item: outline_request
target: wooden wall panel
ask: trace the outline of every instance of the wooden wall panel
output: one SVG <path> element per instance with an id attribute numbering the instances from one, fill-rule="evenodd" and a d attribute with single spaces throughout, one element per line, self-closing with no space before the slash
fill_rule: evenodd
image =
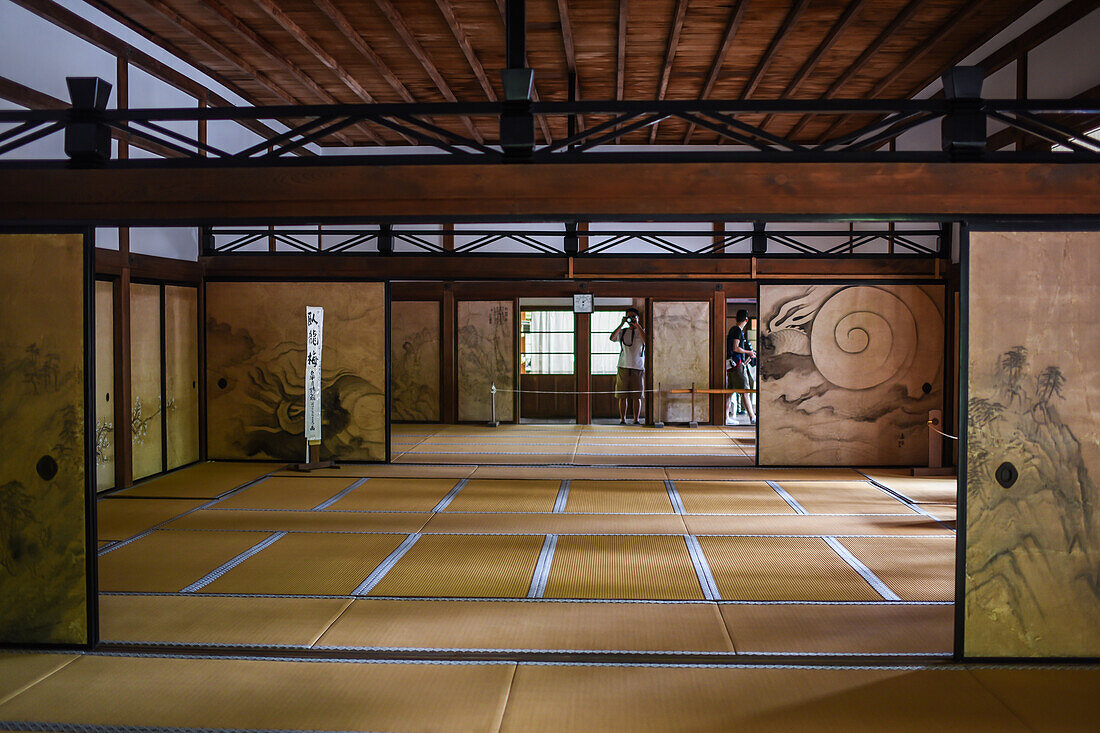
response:
<path id="1" fill-rule="evenodd" d="M 511 300 L 496 301 L 458 301 L 457 306 L 457 360 L 458 420 L 463 421 L 489 421 L 492 415 L 490 388 L 493 383 L 499 389 L 510 390 L 497 395 L 496 402 L 497 420 L 510 421 L 514 419 L 514 402 L 511 390 L 515 389 L 514 335 L 513 330 L 514 304 Z"/>
<path id="2" fill-rule="evenodd" d="M 942 408 L 944 351 L 943 286 L 937 285 L 760 285 L 759 447 L 760 465 L 927 465 L 927 411 Z"/>
<path id="3" fill-rule="evenodd" d="M 667 395 L 669 389 L 688 388 L 694 383 L 700 389 L 708 389 L 710 380 L 710 302 L 665 302 L 657 301 L 652 304 L 653 320 L 648 331 L 649 341 L 647 348 L 652 350 L 653 375 L 647 375 L 646 388 L 655 388 L 658 383 L 662 384 L 661 413 L 656 419 L 674 423 L 687 423 L 691 418 L 691 395 Z M 709 398 L 704 395 L 695 397 L 695 419 L 701 422 L 709 420 Z"/>
<path id="4" fill-rule="evenodd" d="M 114 400 L 117 396 L 114 392 L 114 283 L 110 281 L 95 281 L 95 361 L 96 397 L 95 408 L 96 484 L 99 491 L 113 488 L 115 484 L 115 455 Z"/>
<path id="5" fill-rule="evenodd" d="M 85 520 L 85 434 L 83 237 L 79 235 L 2 235 L 0 243 L 0 383 L 0 431 L 4 443 L 0 461 L 0 643 L 88 643 Z"/>
<path id="6" fill-rule="evenodd" d="M 208 454 L 211 459 L 257 459 L 300 460 L 304 457 L 305 314 L 306 305 L 325 307 L 322 364 L 322 458 L 353 461 L 384 461 L 386 456 L 385 291 L 382 283 L 237 283 L 215 282 L 206 285 L 207 411 Z"/>
<path id="7" fill-rule="evenodd" d="M 441 349 L 440 315 L 441 305 L 439 301 L 392 301 L 390 315 L 391 386 L 391 419 L 395 421 L 421 421 L 434 422 L 440 420 L 440 363 Z"/>
<path id="8" fill-rule="evenodd" d="M 162 417 L 161 326 L 160 285 L 133 283 L 131 287 L 131 427 L 133 479 L 137 480 L 163 471 Z"/>
<path id="9" fill-rule="evenodd" d="M 168 406 L 167 417 L 167 468 L 172 469 L 197 461 L 199 457 L 198 341 L 198 288 L 190 287 L 165 286 L 165 393 Z"/>
<path id="10" fill-rule="evenodd" d="M 1100 233 L 1004 233 L 972 233 L 969 260 L 967 419 L 965 467 L 966 515 L 964 649 L 968 656 L 1001 657 L 1100 657 L 1100 460 L 1100 370 L 1096 369 L 1100 343 Z M 1018 476 L 1009 482 L 1007 463 Z"/>

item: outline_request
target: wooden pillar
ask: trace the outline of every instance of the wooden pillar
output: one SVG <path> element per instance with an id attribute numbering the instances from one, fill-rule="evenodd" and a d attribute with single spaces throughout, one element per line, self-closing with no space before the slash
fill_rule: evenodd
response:
<path id="1" fill-rule="evenodd" d="M 717 284 L 711 300 L 710 316 L 711 320 L 711 356 L 710 385 L 712 389 L 722 389 L 726 387 L 725 380 L 725 330 L 726 296 L 722 284 Z M 726 412 L 726 397 L 721 394 L 711 394 L 710 399 L 710 416 L 712 425 L 724 425 Z"/>
<path id="2" fill-rule="evenodd" d="M 443 224 L 442 246 L 445 251 L 452 252 L 454 251 L 454 223 Z"/>
<path id="3" fill-rule="evenodd" d="M 207 383 L 205 326 L 206 322 L 206 291 L 204 282 L 199 282 L 197 289 L 197 298 L 198 336 L 197 340 L 198 360 L 198 403 L 199 425 L 199 461 L 208 461 L 207 422 Z"/>
<path id="4" fill-rule="evenodd" d="M 130 321 L 130 297 L 129 230 L 123 227 L 119 232 L 119 249 L 123 263 L 114 294 L 114 392 L 115 398 L 114 413 L 115 435 L 115 487 L 119 489 L 132 486 L 132 413 Z"/>
<path id="5" fill-rule="evenodd" d="M 591 388 L 591 314 L 578 312 L 575 316 L 574 368 L 575 372 L 575 388 L 578 392 L 576 402 L 576 424 L 581 425 L 591 424 L 592 413 Z"/>
<path id="6" fill-rule="evenodd" d="M 456 337 L 456 307 L 453 288 L 450 283 L 445 283 L 441 308 L 440 332 L 441 338 L 441 361 L 440 418 L 443 423 L 457 423 L 457 382 Z"/>
<path id="7" fill-rule="evenodd" d="M 643 382 L 644 392 L 644 405 L 646 420 L 646 424 L 651 425 L 659 420 L 663 421 L 663 417 L 654 413 L 654 395 L 650 390 L 657 390 L 657 384 L 653 370 L 654 336 L 655 331 L 653 317 L 653 298 L 646 298 L 642 309 L 647 340 L 644 359 L 645 363 L 645 378 Z"/>
<path id="8" fill-rule="evenodd" d="M 520 302 L 518 298 L 513 298 L 513 393 L 513 422 L 519 425 L 521 414 L 521 371 L 520 367 L 521 361 L 521 329 Z"/>

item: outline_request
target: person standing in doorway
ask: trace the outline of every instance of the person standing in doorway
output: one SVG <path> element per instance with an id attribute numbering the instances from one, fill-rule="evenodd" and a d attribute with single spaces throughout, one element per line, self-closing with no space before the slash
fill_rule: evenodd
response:
<path id="1" fill-rule="evenodd" d="M 610 335 L 610 340 L 620 344 L 621 350 L 619 358 L 615 388 L 615 395 L 618 399 L 620 418 L 620 424 L 625 425 L 628 411 L 628 402 L 633 401 L 633 417 L 635 423 L 640 423 L 640 416 L 643 390 L 645 365 L 644 358 L 646 335 L 640 323 L 640 312 L 634 308 L 628 308 L 620 324 Z"/>
<path id="2" fill-rule="evenodd" d="M 745 333 L 749 320 L 748 311 L 740 308 L 735 315 L 736 325 L 730 328 L 726 340 L 727 389 L 754 389 L 754 381 L 749 366 L 749 359 L 756 359 L 756 353 L 751 347 Z M 751 424 L 757 422 L 750 393 L 739 393 Z M 727 402 L 727 423 L 732 421 L 738 393 L 732 393 Z"/>

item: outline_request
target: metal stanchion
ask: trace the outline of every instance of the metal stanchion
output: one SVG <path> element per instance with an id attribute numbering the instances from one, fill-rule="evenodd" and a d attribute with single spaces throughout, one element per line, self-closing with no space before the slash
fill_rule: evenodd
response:
<path id="1" fill-rule="evenodd" d="M 495 401 L 497 390 L 495 383 L 491 383 L 491 401 L 492 413 L 491 420 L 488 424 L 489 427 L 497 427 L 501 424 L 497 418 L 496 403 Z"/>
<path id="2" fill-rule="evenodd" d="M 655 394 L 655 407 L 653 419 L 653 427 L 658 428 L 664 428 L 665 424 L 661 418 L 661 406 L 660 402 L 661 398 L 661 383 L 658 381 L 658 387 Z"/>
<path id="3" fill-rule="evenodd" d="M 695 416 L 695 401 L 696 389 L 694 381 L 691 386 L 691 418 L 689 424 L 689 428 L 698 428 L 699 426 Z"/>

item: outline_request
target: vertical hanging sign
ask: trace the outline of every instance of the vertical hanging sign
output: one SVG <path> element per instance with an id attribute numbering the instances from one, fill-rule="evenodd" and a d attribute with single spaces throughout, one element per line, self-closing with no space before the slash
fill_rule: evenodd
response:
<path id="1" fill-rule="evenodd" d="M 323 307 L 306 306 L 307 339 L 306 344 L 305 397 L 305 419 L 306 461 L 309 462 L 309 445 L 321 445 L 321 370 L 323 319 Z"/>

